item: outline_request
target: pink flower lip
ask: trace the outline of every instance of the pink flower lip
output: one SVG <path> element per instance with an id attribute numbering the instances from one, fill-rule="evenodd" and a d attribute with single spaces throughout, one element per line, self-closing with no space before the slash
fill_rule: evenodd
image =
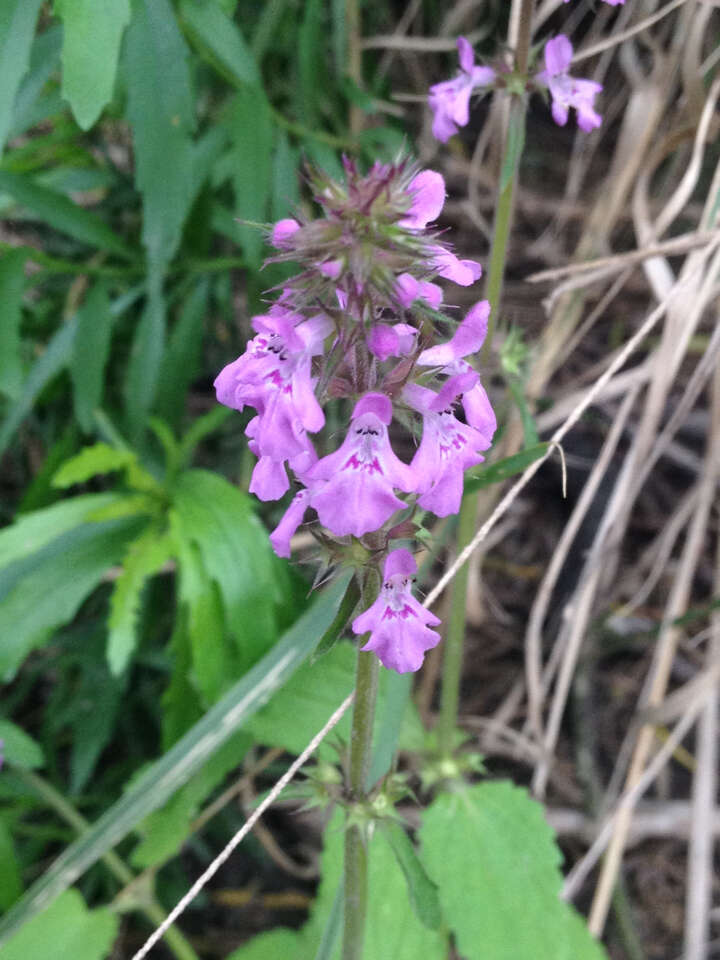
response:
<path id="1" fill-rule="evenodd" d="M 392 402 L 385 394 L 379 393 L 369 393 L 361 397 L 356 404 L 352 414 L 353 420 L 365 414 L 370 413 L 374 414 L 386 426 L 392 421 Z"/>
<path id="2" fill-rule="evenodd" d="M 417 565 L 415 559 L 409 551 L 403 548 L 399 548 L 389 553 L 386 559 L 384 567 L 384 576 L 386 579 L 392 576 L 397 575 L 411 576 L 415 574 L 417 570 Z"/>

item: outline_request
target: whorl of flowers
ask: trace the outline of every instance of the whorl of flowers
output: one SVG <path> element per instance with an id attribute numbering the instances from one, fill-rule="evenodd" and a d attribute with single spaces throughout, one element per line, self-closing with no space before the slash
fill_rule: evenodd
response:
<path id="1" fill-rule="evenodd" d="M 490 308 L 486 301 L 477 302 L 459 323 L 438 312 L 444 300 L 438 277 L 469 287 L 481 276 L 480 264 L 458 258 L 445 238 L 432 227 L 446 200 L 442 175 L 401 160 L 394 164 L 376 163 L 365 176 L 346 158 L 344 184 L 312 171 L 309 180 L 322 214 L 318 219 L 283 219 L 269 233 L 278 260 L 299 263 L 300 271 L 286 283 L 266 313 L 251 318 L 255 334 L 242 355 L 223 369 L 215 381 L 219 401 L 239 411 L 251 406 L 255 412 L 246 429 L 250 448 L 257 458 L 250 489 L 262 500 L 279 500 L 293 484 L 295 494 L 270 539 L 277 555 L 290 557 L 291 538 L 305 518 L 318 521 L 311 527 L 329 555 L 342 556 L 358 538 L 372 555 L 385 554 L 384 586 L 372 607 L 353 622 L 356 632 L 372 631 L 366 648 L 375 650 L 384 665 L 401 672 L 419 669 L 425 651 L 439 642 L 439 635 L 427 627 L 439 623 L 409 595 L 414 560 L 407 550 L 392 543 L 411 539 L 423 510 L 442 517 L 459 511 L 465 469 L 482 462 L 497 423 L 478 374 L 468 360 L 482 347 Z M 323 429 L 331 402 L 346 412 L 347 426 L 334 452 L 318 457 L 313 438 Z M 393 450 L 390 428 L 394 436 L 405 431 L 409 450 L 416 443 L 415 455 L 407 463 Z"/>
<path id="2" fill-rule="evenodd" d="M 433 115 L 432 129 L 434 137 L 444 143 L 470 121 L 470 98 L 475 91 L 486 92 L 494 87 L 512 89 L 515 93 L 525 91 L 549 94 L 553 119 L 561 127 L 567 123 L 570 107 L 576 110 L 578 126 L 587 133 L 601 124 L 602 118 L 594 109 L 594 98 L 602 89 L 602 85 L 593 81 L 571 76 L 569 70 L 573 55 L 573 45 L 565 35 L 560 34 L 547 42 L 544 48 L 544 69 L 531 78 L 510 73 L 503 63 L 496 70 L 488 66 L 475 65 L 473 49 L 465 37 L 459 37 L 457 41 L 460 70 L 453 79 L 429 87 L 428 103 Z M 624 0 L 605 0 L 615 4 Z"/>

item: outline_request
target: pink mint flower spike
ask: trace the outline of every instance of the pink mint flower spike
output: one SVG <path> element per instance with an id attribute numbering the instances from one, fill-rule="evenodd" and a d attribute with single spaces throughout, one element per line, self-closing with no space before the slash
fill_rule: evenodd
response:
<path id="1" fill-rule="evenodd" d="M 471 260 L 461 260 L 449 250 L 443 247 L 437 246 L 433 249 L 434 257 L 433 266 L 441 277 L 451 280 L 461 286 L 470 286 L 479 279 L 482 274 L 481 264 Z"/>
<path id="2" fill-rule="evenodd" d="M 401 306 L 407 309 L 418 299 L 424 300 L 431 308 L 438 310 L 442 304 L 443 292 L 441 287 L 429 281 L 419 281 L 409 273 L 402 273 L 397 278 L 395 288 L 395 295 Z"/>
<path id="3" fill-rule="evenodd" d="M 602 85 L 592 81 L 570 76 L 568 71 L 573 55 L 572 45 L 567 37 L 561 34 L 547 42 L 544 53 L 545 69 L 537 76 L 537 80 L 548 87 L 552 100 L 552 117 L 558 125 L 563 126 L 567 123 L 570 107 L 576 110 L 578 127 L 587 133 L 601 125 L 602 117 L 593 109 L 594 98 L 602 89 Z"/>
<path id="4" fill-rule="evenodd" d="M 496 75 L 492 68 L 475 65 L 472 47 L 465 37 L 458 37 L 457 44 L 461 71 L 454 79 L 436 84 L 430 87 L 428 101 L 433 114 L 432 132 L 436 139 L 444 143 L 469 122 L 469 103 L 472 92 L 477 88 L 493 84 Z"/>
<path id="5" fill-rule="evenodd" d="M 358 635 L 370 632 L 370 637 L 361 650 L 375 652 L 385 668 L 401 673 L 417 671 L 422 665 L 426 651 L 436 646 L 440 641 L 440 635 L 428 627 L 439 625 L 440 620 L 420 604 L 411 594 L 412 579 L 417 569 L 415 560 L 406 549 L 397 549 L 388 554 L 384 568 L 384 581 L 377 599 L 370 608 L 355 619 L 352 625 L 353 632 Z"/>
<path id="6" fill-rule="evenodd" d="M 378 530 L 396 511 L 406 506 L 394 493 L 394 488 L 409 493 L 416 489 L 413 471 L 395 456 L 391 448 L 387 428 L 392 418 L 392 405 L 389 397 L 379 393 L 368 393 L 357 402 L 346 438 L 340 448 L 334 453 L 320 459 L 305 475 L 310 482 L 326 481 L 311 498 L 310 504 L 317 512 L 321 523 L 337 536 L 352 535 L 359 537 L 366 533 Z"/>

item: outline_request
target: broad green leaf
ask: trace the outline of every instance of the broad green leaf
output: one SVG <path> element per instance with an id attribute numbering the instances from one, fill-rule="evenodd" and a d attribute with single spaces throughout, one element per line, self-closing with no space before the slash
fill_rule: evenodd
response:
<path id="1" fill-rule="evenodd" d="M 229 955 L 225 960 L 302 960 L 297 952 L 301 941 L 301 935 L 298 931 L 282 928 L 278 928 L 254 937 L 247 943 Z"/>
<path id="2" fill-rule="evenodd" d="M 531 799 L 526 790 L 507 782 L 486 782 L 439 795 L 424 814 L 420 832 L 422 859 L 432 879 L 438 884 L 444 916 L 455 936 L 460 954 L 468 960 L 535 960 L 539 957 L 551 957 L 555 960 L 602 960 L 606 955 L 572 907 L 559 899 L 562 877 L 559 867 L 561 855 L 540 805 Z"/>
<path id="3" fill-rule="evenodd" d="M 421 957 L 425 960 L 447 960 L 447 946 L 443 935 L 424 926 L 411 908 L 406 880 L 383 830 L 377 830 L 368 848 L 368 906 L 365 945 L 362 960 L 416 960 Z M 330 821 L 325 831 L 325 845 L 322 861 L 322 881 L 310 921 L 302 932 L 305 938 L 305 952 L 298 951 L 297 960 L 314 960 L 326 920 L 333 906 L 336 892 L 342 880 L 344 838 L 342 813 L 338 812 Z M 335 960 L 340 960 L 340 943 L 330 956 Z"/>
<path id="4" fill-rule="evenodd" d="M 196 544 L 208 575 L 218 584 L 222 596 L 228 630 L 235 642 L 239 657 L 238 670 L 246 669 L 265 653 L 275 636 L 275 606 L 279 600 L 274 569 L 276 559 L 270 547 L 266 532 L 254 514 L 249 497 L 219 476 L 202 470 L 190 470 L 181 474 L 173 493 L 173 506 L 179 535 L 185 540 Z"/>
<path id="5" fill-rule="evenodd" d="M 54 689 L 52 709 L 48 718 L 47 731 L 55 742 L 71 743 L 69 793 L 76 797 L 83 791 L 93 773 L 100 755 L 116 733 L 116 726 L 127 692 L 124 683 L 111 675 L 106 660 L 107 640 L 105 626 L 99 619 L 77 625 L 65 633 L 62 644 L 63 673 Z"/>
<path id="6" fill-rule="evenodd" d="M 137 645 L 137 626 L 142 592 L 147 579 L 158 573 L 174 552 L 173 540 L 168 533 L 160 533 L 153 524 L 145 530 L 138 539 L 132 542 L 122 562 L 122 570 L 115 583 L 110 602 L 109 630 L 107 656 L 111 672 L 116 676 L 124 671 Z"/>
<path id="7" fill-rule="evenodd" d="M 55 0 L 55 10 L 63 20 L 64 29 L 62 94 L 69 102 L 79 126 L 85 131 L 93 125 L 112 96 L 122 33 L 130 18 L 130 5 L 128 0 Z"/>
<path id="8" fill-rule="evenodd" d="M 347 585 L 346 578 L 340 578 L 317 596 L 313 604 L 255 666 L 167 752 L 143 774 L 133 786 L 84 834 L 63 852 L 18 902 L 0 920 L 0 946 L 22 925 L 51 903 L 105 853 L 116 845 L 147 815 L 164 804 L 234 733 L 243 728 L 256 710 L 284 685 L 310 653 L 318 638 L 333 620 Z"/>
<path id="9" fill-rule="evenodd" d="M 442 924 L 442 913 L 439 900 L 437 886 L 428 876 L 404 827 L 395 821 L 388 821 L 384 825 L 386 835 L 407 882 L 409 899 L 415 913 L 425 927 L 435 930 Z"/>
<path id="10" fill-rule="evenodd" d="M 105 367 L 107 362 L 114 319 L 105 285 L 98 283 L 90 291 L 77 317 L 77 327 L 70 366 L 70 371 L 73 384 L 73 398 L 75 415 L 84 433 L 91 433 L 94 428 L 94 412 L 102 403 Z"/>
<path id="11" fill-rule="evenodd" d="M 125 384 L 127 429 L 135 441 L 140 440 L 147 416 L 155 399 L 164 352 L 165 342 L 166 310 L 164 296 L 160 285 L 155 276 L 140 321 L 135 330 Z"/>
<path id="12" fill-rule="evenodd" d="M 418 730 L 422 731 L 422 724 L 414 704 L 410 698 L 412 683 L 412 674 L 401 675 L 389 670 L 381 669 L 380 689 L 381 695 L 376 706 L 376 717 L 374 726 L 372 758 L 369 776 L 369 784 L 374 784 L 388 772 L 398 748 L 407 749 L 409 745 L 416 741 Z"/>
<path id="13" fill-rule="evenodd" d="M 355 683 L 356 650 L 353 644 L 341 642 L 322 658 L 313 663 L 305 663 L 284 688 L 280 691 L 253 718 L 248 727 L 256 740 L 270 746 L 279 746 L 297 755 L 321 727 L 339 701 L 350 693 Z M 395 750 L 405 712 L 409 690 L 409 678 L 399 676 L 382 668 L 380 672 L 373 739 L 374 747 L 372 774 L 378 779 L 386 773 Z M 339 723 L 331 736 L 349 740 L 351 719 L 349 711 Z M 337 756 L 327 744 L 319 748 L 330 760 Z"/>
<path id="14" fill-rule="evenodd" d="M 541 442 L 485 467 L 478 468 L 467 475 L 464 486 L 464 492 L 469 493 L 498 482 L 502 482 L 510 477 L 522 472 L 534 462 L 544 456 L 550 445 L 546 442 Z"/>
<path id="15" fill-rule="evenodd" d="M 15 99 L 21 81 L 27 70 L 36 22 L 43 0 L 4 0 L 0 5 L 0 155 L 4 146 L 10 127 Z"/>
<path id="16" fill-rule="evenodd" d="M 34 740 L 19 727 L 8 720 L 0 718 L 0 740 L 3 744 L 2 753 L 7 764 L 25 769 L 34 769 L 42 766 L 44 762 L 42 749 Z"/>
<path id="17" fill-rule="evenodd" d="M 211 578 L 203 565 L 200 551 L 196 544 L 186 540 L 178 530 L 178 523 L 172 522 L 178 549 L 179 573 L 179 599 L 186 609 L 186 626 L 191 662 L 188 666 L 188 678 L 193 684 L 203 703 L 212 704 L 227 688 L 236 674 L 239 658 L 227 635 L 221 596 L 217 583 Z"/>
<path id="18" fill-rule="evenodd" d="M 22 302 L 25 285 L 24 269 L 27 255 L 23 249 L 6 252 L 0 259 L 0 391 L 12 399 L 16 399 L 20 393 L 23 377 L 23 373 L 20 354 L 20 327 Z"/>
<path id="19" fill-rule="evenodd" d="M 20 867 L 16 856 L 11 834 L 4 820 L 0 819 L 0 910 L 6 910 L 19 898 L 23 889 Z"/>
<path id="20" fill-rule="evenodd" d="M 113 448 L 102 441 L 84 449 L 62 465 L 55 475 L 53 482 L 54 486 L 61 488 L 66 488 L 85 482 L 91 478 L 124 469 L 132 462 L 136 460 L 136 455 L 130 450 Z"/>
<path id="21" fill-rule="evenodd" d="M 78 496 L 36 511 L 20 515 L 13 524 L 0 531 L 0 570 L 7 567 L 15 561 L 30 556 L 44 547 L 57 537 L 82 524 L 92 512 L 111 506 L 121 499 L 116 493 L 103 493 Z"/>
<path id="22" fill-rule="evenodd" d="M 246 221 L 262 222 L 267 219 L 272 176 L 273 123 L 269 105 L 262 91 L 246 87 L 238 90 L 234 97 L 228 120 L 235 157 L 235 165 L 233 179 L 237 217 Z M 263 235 L 258 227 L 245 224 L 236 224 L 237 239 L 249 263 L 257 267 L 260 263 L 263 244 Z"/>
<path id="23" fill-rule="evenodd" d="M 22 82 L 15 98 L 9 135 L 11 138 L 23 133 L 49 115 L 44 111 L 55 102 L 56 106 L 52 113 L 60 112 L 62 102 L 58 91 L 43 95 L 43 89 L 48 80 L 59 66 L 62 44 L 62 27 L 58 25 L 46 30 L 35 37 L 31 50 L 29 70 Z"/>
<path id="24" fill-rule="evenodd" d="M 0 676 L 9 680 L 29 651 L 44 641 L 51 630 L 70 621 L 84 600 L 100 582 L 109 566 L 119 561 L 131 539 L 137 535 L 140 521 L 130 518 L 95 524 L 86 524 L 71 530 L 57 538 L 35 556 L 28 560 L 24 574 L 0 601 L 0 636 L 4 637 L 0 650 Z"/>
<path id="25" fill-rule="evenodd" d="M 208 277 L 200 277 L 195 282 L 180 311 L 180 315 L 171 330 L 167 345 L 162 357 L 160 377 L 162 388 L 157 398 L 156 407 L 161 416 L 170 423 L 176 426 L 181 422 L 185 409 L 187 389 L 199 373 L 200 359 L 208 305 L 209 283 Z"/>
<path id="26" fill-rule="evenodd" d="M 4 422 L 0 427 L 0 455 L 4 452 L 13 435 L 33 406 L 38 396 L 44 388 L 65 366 L 69 360 L 76 331 L 76 319 L 74 318 L 58 329 L 39 358 L 35 361 L 16 398 L 6 414 Z M 4 175 L 0 171 L 0 178 Z"/>
<path id="27" fill-rule="evenodd" d="M 237 24 L 223 10 L 218 0 L 180 0 L 180 14 L 185 28 L 198 52 L 222 73 L 229 82 L 235 85 L 247 85 L 258 88 L 261 83 L 259 72 L 252 54 Z"/>
<path id="28" fill-rule="evenodd" d="M 119 917 L 106 907 L 89 911 L 80 893 L 74 890 L 68 890 L 43 913 L 34 917 L 2 949 L 2 960 L 47 960 L 50 951 L 54 957 L 76 960 L 107 960 L 118 929 Z"/>
<path id="29" fill-rule="evenodd" d="M 28 175 L 6 171 L 0 171 L 0 191 L 7 193 L 19 204 L 28 209 L 49 226 L 76 239 L 84 244 L 126 257 L 132 256 L 132 252 L 121 238 L 116 235 L 97 215 L 76 204 L 66 196 L 41 185 Z"/>
<path id="30" fill-rule="evenodd" d="M 175 252 L 192 198 L 193 153 L 190 135 L 194 127 L 194 101 L 191 90 L 187 48 L 180 33 L 172 7 L 168 0 L 138 0 L 125 38 L 123 68 L 128 97 L 127 115 L 132 128 L 136 169 L 136 180 L 143 197 L 143 241 L 147 250 L 152 273 L 160 274 Z"/>

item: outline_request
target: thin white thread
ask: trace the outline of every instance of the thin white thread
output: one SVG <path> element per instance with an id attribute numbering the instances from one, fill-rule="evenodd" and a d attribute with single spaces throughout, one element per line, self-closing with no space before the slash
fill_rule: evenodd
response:
<path id="1" fill-rule="evenodd" d="M 546 453 L 526 469 L 519 479 L 502 499 L 471 541 L 458 556 L 425 599 L 423 606 L 428 608 L 440 594 L 532 478 L 554 451 L 562 439 L 577 422 L 615 373 L 624 363 L 665 312 L 669 296 L 652 312 L 580 403 L 551 438 Z M 271 805 L 305 762 L 351 706 L 354 696 L 354 691 L 342 703 L 319 732 L 281 778 L 243 826 L 193 885 L 131 960 L 142 960 L 237 847 L 267 808 Z M 708 244 L 707 253 L 720 244 L 716 242 Z"/>
<path id="2" fill-rule="evenodd" d="M 236 833 L 221 852 L 201 875 L 140 949 L 133 955 L 132 960 L 142 960 L 228 858 L 267 809 L 277 798 L 325 737 L 341 719 L 354 700 L 354 691 L 346 698 L 321 729 L 278 781 L 267 796 L 253 812 L 246 822 Z"/>

